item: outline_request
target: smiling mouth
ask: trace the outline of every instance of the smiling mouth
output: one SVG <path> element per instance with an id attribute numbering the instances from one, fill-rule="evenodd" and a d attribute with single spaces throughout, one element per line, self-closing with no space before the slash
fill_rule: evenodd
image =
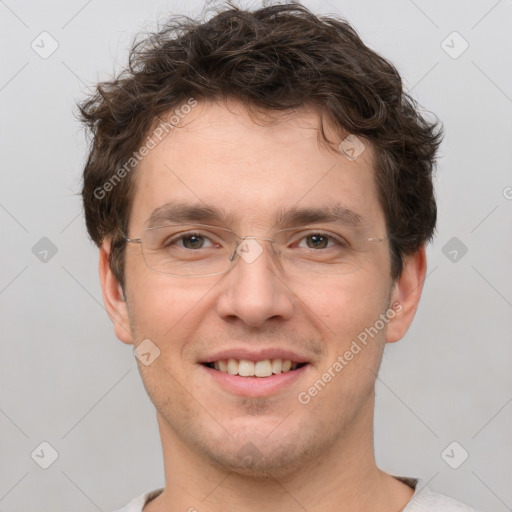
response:
<path id="1" fill-rule="evenodd" d="M 204 366 L 220 372 L 243 377 L 269 377 L 277 374 L 291 372 L 300 368 L 309 363 L 298 363 L 290 360 L 276 359 L 267 359 L 259 361 L 253 361 L 241 359 L 224 359 L 207 363 L 203 363 Z"/>

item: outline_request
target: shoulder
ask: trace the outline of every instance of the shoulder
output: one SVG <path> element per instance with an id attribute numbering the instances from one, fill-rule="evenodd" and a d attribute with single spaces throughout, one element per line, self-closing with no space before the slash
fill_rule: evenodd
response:
<path id="1" fill-rule="evenodd" d="M 143 493 L 138 496 L 131 501 L 125 506 L 121 508 L 115 510 L 114 512 L 142 512 L 145 505 L 150 501 L 155 498 L 163 492 L 163 488 Z"/>
<path id="2" fill-rule="evenodd" d="M 415 494 L 402 512 L 478 512 L 477 510 L 459 501 L 449 497 L 443 494 L 432 491 L 426 486 L 420 489 L 421 485 L 418 481 Z"/>

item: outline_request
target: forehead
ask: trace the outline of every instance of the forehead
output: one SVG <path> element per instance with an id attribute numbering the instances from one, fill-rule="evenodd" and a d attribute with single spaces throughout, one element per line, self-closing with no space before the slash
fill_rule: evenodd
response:
<path id="1" fill-rule="evenodd" d="M 378 200 L 372 164 L 373 157 L 372 148 L 366 142 L 364 152 L 353 162 L 342 153 L 329 150 L 321 141 L 319 115 L 313 110 L 285 114 L 271 121 L 253 117 L 241 103 L 231 102 L 229 104 L 211 103 L 200 103 L 160 142 L 141 161 L 135 175 L 135 190 L 130 219 L 131 229 L 143 229 L 156 210 L 172 203 L 213 205 L 226 212 L 236 228 L 257 228 L 267 226 L 274 219 L 289 209 L 342 207 L 361 217 L 363 222 L 379 229 L 385 225 Z M 330 140 L 338 144 L 346 135 L 339 135 L 328 125 L 323 126 Z"/>

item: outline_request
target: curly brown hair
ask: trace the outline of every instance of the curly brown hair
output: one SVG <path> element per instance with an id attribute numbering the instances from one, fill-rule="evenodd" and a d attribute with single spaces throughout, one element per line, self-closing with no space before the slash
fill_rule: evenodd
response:
<path id="1" fill-rule="evenodd" d="M 94 94 L 79 104 L 81 121 L 90 129 L 93 139 L 83 174 L 82 196 L 88 233 L 99 247 L 107 236 L 112 240 L 110 263 L 113 272 L 124 289 L 124 241 L 134 192 L 134 172 L 127 172 L 126 165 L 147 137 L 155 122 L 192 98 L 205 101 L 236 98 L 252 109 L 276 114 L 311 105 L 342 131 L 364 137 L 373 147 L 375 155 L 374 169 L 379 201 L 385 216 L 390 243 L 392 280 L 401 276 L 405 257 L 414 253 L 432 238 L 435 229 L 437 210 L 432 180 L 436 153 L 442 138 L 442 129 L 438 121 L 429 121 L 420 113 L 417 103 L 403 89 L 401 78 L 394 66 L 365 45 L 350 24 L 335 16 L 317 16 L 296 2 L 283 5 L 273 5 L 254 10 L 245 10 L 229 3 L 208 20 L 203 21 L 181 16 L 171 18 L 162 29 L 133 44 L 128 67 L 110 81 L 99 83 Z M 122 178 L 112 183 L 113 171 L 123 169 Z M 322 138 L 328 142 L 322 123 Z"/>

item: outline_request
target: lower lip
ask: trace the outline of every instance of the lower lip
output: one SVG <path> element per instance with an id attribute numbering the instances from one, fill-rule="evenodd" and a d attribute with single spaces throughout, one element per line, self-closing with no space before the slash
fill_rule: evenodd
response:
<path id="1" fill-rule="evenodd" d="M 268 377 L 243 377 L 222 372 L 208 367 L 204 365 L 200 365 L 211 377 L 215 381 L 230 393 L 248 397 L 261 397 L 273 395 L 277 393 L 293 383 L 307 372 L 310 365 L 307 364 L 295 370 L 272 375 Z"/>

